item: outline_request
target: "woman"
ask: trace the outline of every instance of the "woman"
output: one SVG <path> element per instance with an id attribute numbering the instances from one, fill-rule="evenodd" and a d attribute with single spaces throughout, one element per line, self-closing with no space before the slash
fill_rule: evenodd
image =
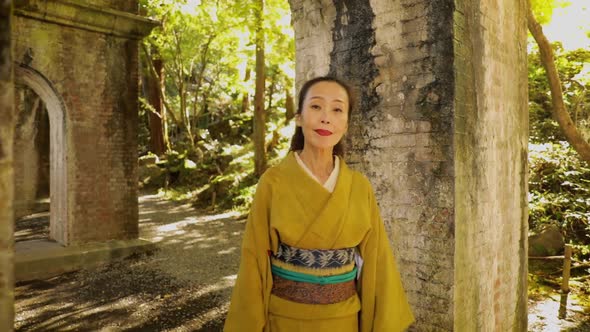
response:
<path id="1" fill-rule="evenodd" d="M 319 77 L 306 82 L 300 91 L 296 121 L 297 126 L 289 154 L 280 164 L 267 170 L 260 179 L 247 222 L 243 240 L 240 266 L 224 331 L 337 331 L 341 332 L 404 331 L 414 319 L 406 298 L 370 183 L 363 175 L 348 168 L 342 160 L 342 138 L 347 129 L 352 105 L 350 88 L 338 79 L 327 77 Z"/>

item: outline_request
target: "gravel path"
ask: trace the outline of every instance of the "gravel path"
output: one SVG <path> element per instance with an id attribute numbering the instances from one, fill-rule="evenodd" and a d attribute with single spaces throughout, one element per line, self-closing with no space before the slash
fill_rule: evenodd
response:
<path id="1" fill-rule="evenodd" d="M 229 298 L 238 268 L 239 252 L 244 221 L 237 213 L 211 214 L 195 210 L 189 205 L 181 205 L 166 201 L 154 195 L 145 195 L 140 198 L 140 237 L 159 242 L 159 250 L 147 256 L 138 256 L 92 270 L 87 270 L 66 274 L 46 280 L 18 283 L 15 291 L 16 331 L 220 331 L 229 305 Z"/>
<path id="2" fill-rule="evenodd" d="M 20 283 L 15 288 L 16 331 L 221 331 L 229 303 L 229 298 L 238 267 L 241 238 L 244 227 L 244 218 L 235 213 L 211 214 L 193 209 L 190 205 L 180 205 L 162 199 L 155 195 L 145 195 L 140 198 L 140 237 L 159 242 L 159 250 L 147 256 L 139 256 L 95 269 L 66 274 L 51 279 Z M 590 309 L 581 307 L 573 296 L 568 299 L 568 318 L 558 320 L 559 301 L 558 297 L 529 299 L 529 331 L 537 332 L 546 331 L 590 331 Z M 17 235 L 24 240 L 34 238 L 48 226 L 40 225 L 32 219 L 45 217 L 37 215 L 24 222 Z"/>

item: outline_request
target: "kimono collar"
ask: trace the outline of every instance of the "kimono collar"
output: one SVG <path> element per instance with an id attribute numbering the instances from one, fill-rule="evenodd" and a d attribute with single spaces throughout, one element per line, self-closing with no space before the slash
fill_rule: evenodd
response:
<path id="1" fill-rule="evenodd" d="M 334 191 L 338 177 L 339 173 L 339 160 L 338 156 L 333 156 L 334 160 L 334 167 L 326 182 L 321 185 L 325 188 L 331 193 Z M 321 184 L 321 182 L 312 172 L 307 166 L 300 158 L 297 152 L 292 152 L 298 164 L 305 170 L 307 174 L 313 178 Z"/>
<path id="2" fill-rule="evenodd" d="M 353 173 L 342 159 L 340 163 L 340 171 L 333 194 L 329 192 L 317 181 L 307 175 L 297 162 L 292 151 L 287 156 L 280 164 L 280 171 L 293 194 L 295 199 L 299 201 L 304 216 L 302 231 L 297 242 L 289 245 L 296 246 L 304 238 L 308 244 L 312 238 L 317 249 L 330 248 L 337 240 L 344 225 L 350 204 L 349 203 L 353 180 Z"/>

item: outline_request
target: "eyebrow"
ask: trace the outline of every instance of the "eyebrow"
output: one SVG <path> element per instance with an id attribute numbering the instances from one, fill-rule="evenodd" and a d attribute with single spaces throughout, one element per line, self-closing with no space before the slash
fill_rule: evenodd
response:
<path id="1" fill-rule="evenodd" d="M 323 100 L 326 99 L 320 96 L 313 96 L 309 98 L 311 99 L 309 100 L 316 99 L 321 99 Z M 334 101 L 344 103 L 344 101 L 339 99 L 334 99 Z"/>

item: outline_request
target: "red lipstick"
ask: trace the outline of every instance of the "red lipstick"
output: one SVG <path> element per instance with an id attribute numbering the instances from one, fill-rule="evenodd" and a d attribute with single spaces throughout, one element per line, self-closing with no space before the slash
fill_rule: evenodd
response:
<path id="1" fill-rule="evenodd" d="M 316 129 L 315 132 L 322 136 L 328 136 L 332 135 L 332 132 L 328 130 L 322 129 Z"/>

